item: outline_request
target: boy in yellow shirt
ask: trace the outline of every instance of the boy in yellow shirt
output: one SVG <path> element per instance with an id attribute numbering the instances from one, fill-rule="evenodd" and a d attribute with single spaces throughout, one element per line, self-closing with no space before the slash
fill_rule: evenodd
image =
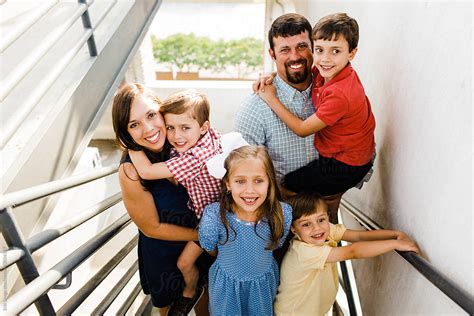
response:
<path id="1" fill-rule="evenodd" d="M 338 287 L 338 276 L 336 262 L 353 259 L 374 257 L 394 250 L 419 252 L 418 245 L 403 232 L 389 230 L 359 231 L 346 229 L 342 224 L 334 225 L 328 222 L 327 206 L 322 198 L 314 193 L 301 193 L 291 198 L 289 202 L 293 208 L 293 220 L 291 229 L 295 236 L 290 243 L 290 247 L 283 260 L 281 267 L 280 285 L 274 304 L 274 311 L 276 315 L 323 315 L 327 313 L 335 301 Z M 341 240 L 349 241 L 354 243 L 343 247 L 338 247 L 337 243 Z"/>

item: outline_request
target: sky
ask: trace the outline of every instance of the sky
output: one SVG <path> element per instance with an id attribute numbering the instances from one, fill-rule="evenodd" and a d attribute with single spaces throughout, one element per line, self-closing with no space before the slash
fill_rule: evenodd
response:
<path id="1" fill-rule="evenodd" d="M 150 28 L 150 32 L 158 38 L 164 38 L 172 34 L 179 33 L 193 33 L 200 36 L 207 36 L 214 40 L 221 39 L 233 39 L 245 37 L 252 37 L 263 40 L 265 39 L 264 27 L 265 3 L 208 3 L 204 4 L 198 3 L 169 3 L 164 1 L 158 11 Z"/>

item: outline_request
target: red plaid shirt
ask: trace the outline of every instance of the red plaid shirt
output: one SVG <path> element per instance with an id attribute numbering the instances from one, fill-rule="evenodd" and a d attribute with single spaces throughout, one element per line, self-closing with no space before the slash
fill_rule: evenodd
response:
<path id="1" fill-rule="evenodd" d="M 211 127 L 208 132 L 192 147 L 183 153 L 179 153 L 173 149 L 171 151 L 171 158 L 165 162 L 168 168 L 173 175 L 175 179 L 185 187 L 190 197 L 190 206 L 195 212 L 198 218 L 200 218 L 203 210 L 206 205 L 218 201 L 221 192 L 220 187 L 220 180 L 211 176 L 207 168 L 206 163 L 210 158 L 218 154 L 222 153 L 221 136 L 219 132 Z"/>

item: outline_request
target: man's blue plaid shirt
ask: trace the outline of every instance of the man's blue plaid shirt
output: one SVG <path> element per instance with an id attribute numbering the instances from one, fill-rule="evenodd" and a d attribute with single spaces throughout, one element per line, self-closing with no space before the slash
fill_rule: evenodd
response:
<path id="1" fill-rule="evenodd" d="M 252 94 L 244 103 L 238 111 L 236 116 L 234 130 L 240 133 L 250 144 L 259 145 L 263 145 L 267 148 L 276 170 L 278 180 L 281 181 L 284 175 L 301 167 L 314 160 L 317 156 L 317 152 L 314 146 L 314 134 L 304 138 L 299 137 L 288 128 L 258 95 Z M 277 75 L 273 81 L 277 91 L 277 95 L 281 102 L 293 113 L 303 120 L 310 116 L 315 112 L 311 97 L 311 85 L 305 90 L 301 92 L 295 89 L 285 82 Z"/>

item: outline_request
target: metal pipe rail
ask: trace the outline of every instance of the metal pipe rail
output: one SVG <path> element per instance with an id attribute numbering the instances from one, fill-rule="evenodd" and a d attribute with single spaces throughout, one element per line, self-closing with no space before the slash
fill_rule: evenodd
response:
<path id="1" fill-rule="evenodd" d="M 44 197 L 56 193 L 66 190 L 109 175 L 118 171 L 118 164 L 116 165 L 108 166 L 92 172 L 54 181 L 29 188 L 15 192 L 5 194 L 0 200 L 0 212 L 1 212 L 8 207 L 17 207 Z"/>
<path id="2" fill-rule="evenodd" d="M 88 14 L 88 10 L 93 1 L 79 0 L 79 6 L 71 18 L 67 20 L 65 24 L 57 28 L 53 32 L 53 36 L 48 37 L 46 41 L 32 52 L 27 58 L 16 67 L 6 79 L 2 80 L 2 84 L 0 87 L 0 101 L 3 101 L 6 97 L 24 77 L 29 72 L 33 69 L 41 58 L 46 54 L 81 16 L 85 32 L 78 41 L 55 65 L 52 69 L 37 86 L 28 99 L 25 100 L 19 110 L 11 117 L 3 128 L 0 137 L 0 148 L 4 148 L 24 120 L 40 100 L 77 54 L 87 41 L 89 49 L 90 57 L 96 57 L 98 53 L 93 33 L 113 7 L 117 1 L 112 2 L 102 15 L 98 19 L 96 25 L 92 26 Z"/>
<path id="3" fill-rule="evenodd" d="M 80 215 L 74 217 L 59 227 L 49 229 L 41 232 L 30 238 L 26 241 L 26 245 L 29 251 L 32 253 L 52 241 L 68 232 L 112 207 L 121 201 L 121 193 L 117 193 L 104 200 L 92 206 L 87 210 L 79 211 Z"/>
<path id="4" fill-rule="evenodd" d="M 401 256 L 429 281 L 453 301 L 470 315 L 474 315 L 474 298 L 469 295 L 468 292 L 462 289 L 427 261 L 413 252 L 407 252 L 395 251 Z M 340 204 L 345 210 L 365 227 L 369 230 L 383 229 L 383 227 L 379 225 L 374 221 L 347 201 L 342 199 Z"/>
<path id="5" fill-rule="evenodd" d="M 12 213 L 13 208 L 39 199 L 107 176 L 117 172 L 119 166 L 113 165 L 89 173 L 55 181 L 4 195 L 0 203 L 0 230 L 9 248 L 2 252 L 3 258 L 0 264 L 1 271 L 15 262 L 26 286 L 11 296 L 8 300 L 4 301 L 4 305 L 8 313 L 18 314 L 34 302 L 40 314 L 47 315 L 56 313 L 46 292 L 53 287 L 65 276 L 70 276 L 71 271 L 103 245 L 131 221 L 128 215 L 124 215 L 110 227 L 100 233 L 59 263 L 52 269 L 40 276 L 31 254 L 35 251 L 101 213 L 121 201 L 121 193 L 117 193 L 83 211 L 78 215 L 67 221 L 60 226 L 39 233 L 25 241 L 15 218 Z M 68 288 L 68 283 L 60 288 Z"/>
<path id="6" fill-rule="evenodd" d="M 34 10 L 30 16 L 26 19 L 17 24 L 12 32 L 4 33 L 0 39 L 0 53 L 2 53 L 17 39 L 24 33 L 29 29 L 42 17 L 53 7 L 60 1 L 58 0 L 54 0 L 47 2 L 43 2 L 38 10 Z"/>
<path id="7" fill-rule="evenodd" d="M 50 72 L 44 76 L 44 77 L 37 85 L 35 89 L 31 92 L 26 100 L 22 102 L 21 106 L 14 115 L 11 116 L 2 129 L 2 133 L 0 136 L 0 148 L 4 148 L 5 146 L 13 136 L 22 123 L 32 111 L 39 101 L 46 93 L 59 76 L 61 75 L 87 41 L 92 32 L 91 30 L 87 30 L 73 47 L 55 63 Z"/>
<path id="8" fill-rule="evenodd" d="M 39 273 L 31 255 L 26 248 L 23 236 L 17 223 L 12 213 L 12 207 L 9 207 L 0 211 L 0 229 L 5 241 L 9 247 L 15 247 L 22 250 L 24 255 L 17 264 L 18 269 L 26 285 L 39 277 Z M 39 312 L 44 315 L 49 315 L 54 313 L 54 309 L 47 295 L 38 295 L 35 300 L 35 304 Z M 8 306 L 5 300 L 4 303 L 4 307 Z"/>
<path id="9" fill-rule="evenodd" d="M 139 282 L 137 282 L 135 286 L 131 292 L 120 307 L 117 312 L 117 315 L 125 315 L 127 311 L 128 311 L 141 290 L 141 286 Z"/>
<path id="10" fill-rule="evenodd" d="M 114 287 L 104 298 L 91 313 L 91 315 L 103 315 L 123 289 L 136 272 L 138 269 L 138 261 L 135 261 L 133 265 L 129 268 L 119 281 L 116 283 Z"/>
<path id="11" fill-rule="evenodd" d="M 15 314 L 19 314 L 36 301 L 39 297 L 45 293 L 70 272 L 72 271 L 101 247 L 111 238 L 120 232 L 126 225 L 130 224 L 131 220 L 128 215 L 124 215 L 116 221 L 110 226 L 91 239 L 69 255 L 49 270 L 36 278 L 9 298 L 5 303 L 8 309 L 8 313 Z"/>
<path id="12" fill-rule="evenodd" d="M 357 316 L 357 309 L 355 303 L 352 287 L 347 266 L 346 261 L 340 261 L 339 264 L 341 272 L 342 278 L 341 283 L 346 296 L 349 310 L 349 315 L 352 316 Z"/>
<path id="13" fill-rule="evenodd" d="M 95 58 L 98 54 L 94 36 L 92 33 L 87 42 L 90 56 Z M 93 29 L 88 10 L 86 10 L 82 15 L 81 17 L 83 25 L 84 28 L 92 30 Z M 84 4 L 88 7 L 89 6 L 87 2 L 89 1 L 85 0 L 78 0 L 80 4 Z"/>
<path id="14" fill-rule="evenodd" d="M 64 316 L 71 315 L 84 301 L 95 289 L 99 285 L 100 285 L 113 270 L 127 255 L 137 244 L 138 235 L 136 235 L 105 265 L 83 286 L 57 311 L 57 316 Z M 128 270 L 132 270 L 134 274 L 138 268 L 138 264 L 136 260 Z M 112 299 L 108 304 L 99 304 L 100 307 L 107 309 L 113 301 Z M 102 315 L 102 313 L 93 313 L 93 315 Z M 125 273 L 126 277 L 130 273 Z M 116 285 L 113 290 L 115 290 L 118 285 Z"/>
<path id="15" fill-rule="evenodd" d="M 59 227 L 53 228 L 43 231 L 28 239 L 25 243 L 27 249 L 30 253 L 34 253 L 35 251 L 80 225 L 90 219 L 100 214 L 114 205 L 121 201 L 121 194 L 118 193 L 92 206 L 87 210 L 79 211 L 80 215 L 77 216 L 66 222 Z M 12 247 L 1 253 L 2 255 L 6 256 L 4 261 L 0 263 L 0 271 L 1 271 L 15 263 L 21 259 L 25 255 L 24 251 L 16 247 Z"/>
<path id="16" fill-rule="evenodd" d="M 25 254 L 25 253 L 22 249 L 15 247 L 11 247 L 4 251 L 0 252 L 0 256 L 3 258 L 1 263 L 0 261 L 0 271 L 2 271 L 6 268 L 10 266 L 21 259 Z"/>
<path id="17" fill-rule="evenodd" d="M 135 314 L 135 316 L 141 316 L 145 314 L 151 314 L 151 308 L 152 304 L 151 301 L 150 296 L 147 296 L 142 302 Z"/>
<path id="18" fill-rule="evenodd" d="M 61 25 L 56 26 L 49 36 L 45 37 L 43 42 L 33 50 L 29 54 L 21 63 L 17 64 L 6 78 L 2 80 L 2 86 L 0 90 L 0 101 L 3 101 L 5 98 L 25 76 L 28 73 L 33 69 L 41 58 L 45 56 L 58 41 L 74 24 L 83 14 L 89 7 L 85 4 L 80 4 L 72 16 Z"/>
<path id="19" fill-rule="evenodd" d="M 11 44 L 31 27 L 53 7 L 60 1 L 58 0 L 53 0 L 42 4 L 38 10 L 34 10 L 27 20 L 22 21 L 16 25 L 15 24 L 15 29 L 11 32 L 4 34 L 2 34 L 2 38 L 0 40 L 0 53 L 3 53 Z"/>

